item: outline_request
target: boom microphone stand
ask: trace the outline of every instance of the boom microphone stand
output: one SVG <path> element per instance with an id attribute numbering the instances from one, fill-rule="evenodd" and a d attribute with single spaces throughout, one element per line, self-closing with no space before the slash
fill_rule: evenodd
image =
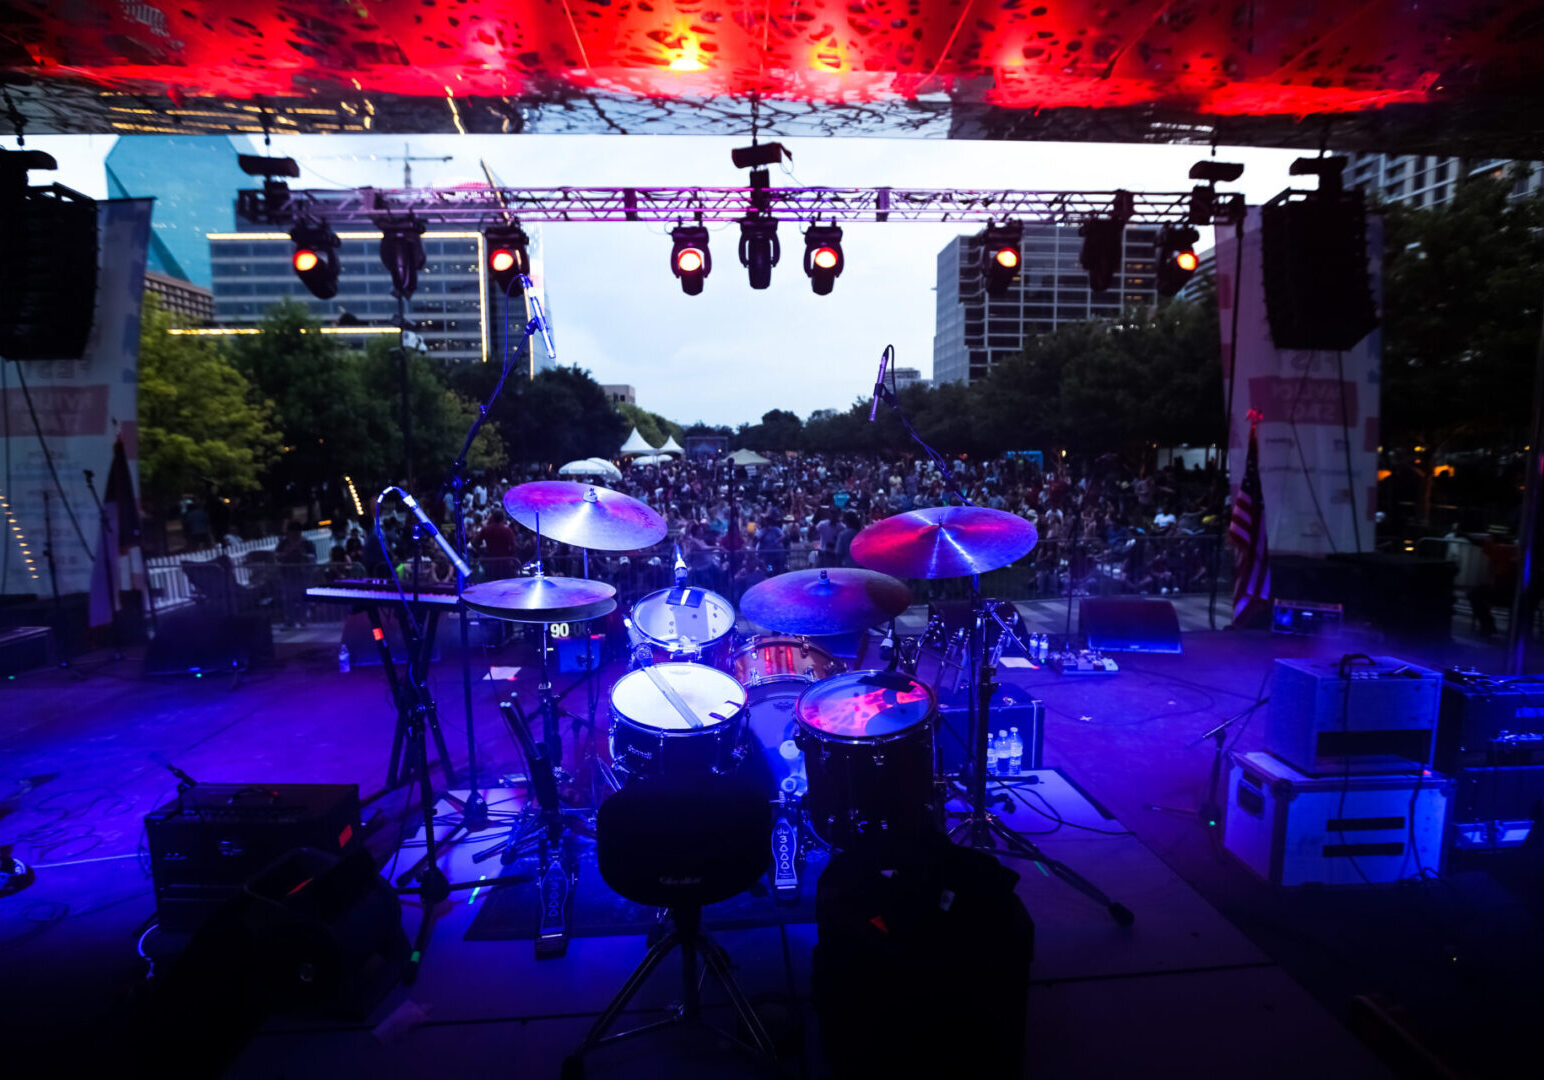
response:
<path id="1" fill-rule="evenodd" d="M 1134 914 L 1064 862 L 1049 857 L 1038 845 L 1009 826 L 988 808 L 986 761 L 991 729 L 990 707 L 997 688 L 995 658 L 986 648 L 987 613 L 981 595 L 979 574 L 971 575 L 972 622 L 967 641 L 967 666 L 970 673 L 966 707 L 974 745 L 965 811 L 951 813 L 963 819 L 947 832 L 951 839 L 963 834 L 964 843 L 971 848 L 991 852 L 1001 847 L 1003 854 L 1034 861 L 1064 882 L 1103 906 L 1119 926 L 1130 926 L 1134 921 Z M 919 435 L 900 407 L 895 393 L 881 381 L 875 386 L 876 397 L 885 402 L 898 417 L 905 431 L 929 456 L 939 468 L 951 492 L 966 506 L 975 505 L 959 488 L 945 459 Z"/>

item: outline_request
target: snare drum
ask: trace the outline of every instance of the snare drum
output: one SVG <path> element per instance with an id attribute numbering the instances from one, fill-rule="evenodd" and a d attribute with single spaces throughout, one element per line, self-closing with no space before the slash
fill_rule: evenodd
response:
<path id="1" fill-rule="evenodd" d="M 932 731 L 937 714 L 935 695 L 928 686 L 905 674 L 869 670 L 842 674 L 809 686 L 800 696 L 795 709 L 798 725 L 797 741 L 803 751 L 808 787 L 803 804 L 815 834 L 832 846 L 848 848 L 877 841 L 918 837 L 929 827 L 932 789 Z"/>
<path id="2" fill-rule="evenodd" d="M 610 744 L 613 763 L 628 780 L 655 774 L 683 772 L 727 772 L 737 767 L 743 755 L 741 747 L 745 723 L 746 695 L 738 683 L 726 673 L 696 663 L 659 663 L 624 675 L 612 686 Z"/>
<path id="3" fill-rule="evenodd" d="M 680 587 L 656 591 L 640 599 L 633 607 L 630 615 L 632 643 L 647 647 L 655 664 L 690 660 L 721 669 L 726 667 L 730 654 L 736 614 L 733 605 L 723 596 L 704 589 Z"/>

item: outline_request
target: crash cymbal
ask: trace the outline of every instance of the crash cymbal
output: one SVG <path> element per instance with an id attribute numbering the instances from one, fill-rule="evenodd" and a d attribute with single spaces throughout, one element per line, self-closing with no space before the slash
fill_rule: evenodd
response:
<path id="1" fill-rule="evenodd" d="M 511 519 L 545 537 L 578 547 L 609 551 L 633 551 L 651 546 L 666 537 L 667 525 L 660 515 L 638 500 L 616 491 L 588 484 L 563 481 L 539 481 L 522 484 L 509 490 L 504 497 L 504 506 Z"/>
<path id="2" fill-rule="evenodd" d="M 902 582 L 882 573 L 855 568 L 806 569 L 779 575 L 752 586 L 741 598 L 741 612 L 752 622 L 774 632 L 812 636 L 845 633 L 865 629 L 903 613 L 911 601 L 911 590 Z"/>
<path id="3" fill-rule="evenodd" d="M 570 577 L 537 575 L 490 581 L 467 587 L 461 597 L 467 607 L 495 618 L 522 623 L 545 623 L 583 621 L 610 613 L 616 606 L 614 586 L 603 582 Z"/>
<path id="4" fill-rule="evenodd" d="M 852 540 L 852 559 L 862 565 L 900 578 L 933 579 L 980 574 L 1012 564 L 1034 549 L 1039 538 L 1035 525 L 1012 513 L 984 507 L 951 506 L 927 508 L 894 515 L 866 527 Z"/>

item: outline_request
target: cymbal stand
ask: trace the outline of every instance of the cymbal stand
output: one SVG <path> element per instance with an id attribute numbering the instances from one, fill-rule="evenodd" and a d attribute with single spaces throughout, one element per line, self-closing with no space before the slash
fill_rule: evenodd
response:
<path id="1" fill-rule="evenodd" d="M 974 741 L 974 754 L 967 797 L 967 809 L 957 814 L 962 820 L 949 831 L 950 839 L 962 834 L 965 845 L 984 851 L 998 851 L 1007 856 L 1032 860 L 1065 883 L 1106 908 L 1117 924 L 1127 927 L 1134 922 L 1134 914 L 1068 865 L 1047 855 L 1034 841 L 1012 829 L 990 810 L 988 802 L 986 759 L 991 730 L 990 703 L 997 689 L 995 655 L 988 653 L 985 646 L 986 610 L 981 600 L 978 575 L 972 575 L 973 625 L 969 640 L 971 687 L 969 714 Z"/>
<path id="2" fill-rule="evenodd" d="M 1010 828 L 988 808 L 986 760 L 990 736 L 990 704 L 996 690 L 994 658 L 985 650 L 986 614 L 981 595 L 979 574 L 971 575 L 972 626 L 968 632 L 967 657 L 969 672 L 967 712 L 974 743 L 966 810 L 952 814 L 963 819 L 947 833 L 952 839 L 961 834 L 968 847 L 994 852 L 1000 843 L 1003 855 L 1031 859 L 1074 888 L 1105 906 L 1118 925 L 1131 925 L 1135 915 L 1067 865 L 1046 855 L 1034 842 Z M 930 457 L 940 469 L 950 490 L 965 505 L 974 505 L 958 487 L 945 459 L 918 434 L 898 404 L 897 395 L 881 381 L 875 385 L 875 397 L 886 402 L 897 416 L 906 432 Z M 893 355 L 893 347 L 887 346 L 886 353 Z"/>

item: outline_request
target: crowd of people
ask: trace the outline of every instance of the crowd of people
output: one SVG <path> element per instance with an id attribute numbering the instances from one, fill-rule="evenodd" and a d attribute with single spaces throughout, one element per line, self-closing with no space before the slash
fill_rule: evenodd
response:
<path id="1" fill-rule="evenodd" d="M 979 505 L 1016 513 L 1035 524 L 1041 541 L 1021 570 L 1024 588 L 1036 593 L 1058 595 L 1073 577 L 1075 587 L 1091 591 L 1090 574 L 1116 579 L 1121 591 L 1162 593 L 1203 587 L 1225 494 L 1216 471 L 1175 465 L 1133 471 L 1112 454 L 1081 464 L 1059 459 L 1048 470 L 1026 457 L 952 461 L 950 477 L 924 455 L 885 461 L 870 457 L 801 453 L 771 456 L 768 465 L 731 467 L 722 460 L 680 459 L 665 464 L 627 467 L 621 479 L 606 484 L 653 507 L 668 523 L 666 546 L 649 552 L 595 555 L 591 568 L 642 588 L 668 585 L 674 545 L 679 545 L 693 584 L 734 595 L 770 575 L 817 566 L 852 566 L 851 541 L 864 526 L 895 513 L 961 502 L 960 495 Z M 535 537 L 528 529 L 511 530 L 501 508 L 503 493 L 517 481 L 478 481 L 465 495 L 470 547 L 486 576 L 508 576 L 535 558 Z M 542 552 L 550 568 L 568 569 L 575 556 L 560 550 Z M 448 495 L 439 510 L 450 521 L 453 505 Z M 1106 592 L 1112 581 L 1097 583 Z"/>
<path id="2" fill-rule="evenodd" d="M 1084 463 L 1057 458 L 1049 469 L 1026 457 L 953 461 L 948 476 L 925 455 L 885 461 L 871 457 L 803 453 L 772 456 L 765 466 L 731 466 L 722 460 L 683 459 L 661 465 L 627 466 L 620 480 L 596 481 L 645 502 L 664 518 L 669 532 L 663 544 L 637 553 L 592 552 L 587 572 L 617 585 L 624 602 L 671 584 L 678 547 L 691 583 L 735 598 L 767 576 L 814 567 L 853 566 L 851 543 L 864 526 L 894 514 L 962 501 L 1015 513 L 1036 525 L 1040 540 L 1034 552 L 1010 571 L 1015 579 L 993 583 L 1000 593 L 1023 597 L 1102 592 L 1166 593 L 1206 589 L 1215 566 L 1218 517 L 1227 495 L 1215 470 L 1174 465 L 1133 471 L 1112 454 Z M 391 563 L 373 534 L 356 522 L 338 522 L 317 578 L 385 578 L 391 572 L 422 587 L 453 587 L 456 571 L 434 543 L 415 533 L 411 516 L 389 505 L 381 520 Z M 527 573 L 537 558 L 535 533 L 510 522 L 502 504 L 506 491 L 529 478 L 478 477 L 463 494 L 465 527 L 476 581 Z M 274 562 L 316 565 L 318 554 L 295 526 L 276 544 Z M 541 555 L 548 574 L 584 574 L 582 552 L 545 543 Z M 425 500 L 447 535 L 453 534 L 454 497 L 444 492 L 438 500 Z"/>

